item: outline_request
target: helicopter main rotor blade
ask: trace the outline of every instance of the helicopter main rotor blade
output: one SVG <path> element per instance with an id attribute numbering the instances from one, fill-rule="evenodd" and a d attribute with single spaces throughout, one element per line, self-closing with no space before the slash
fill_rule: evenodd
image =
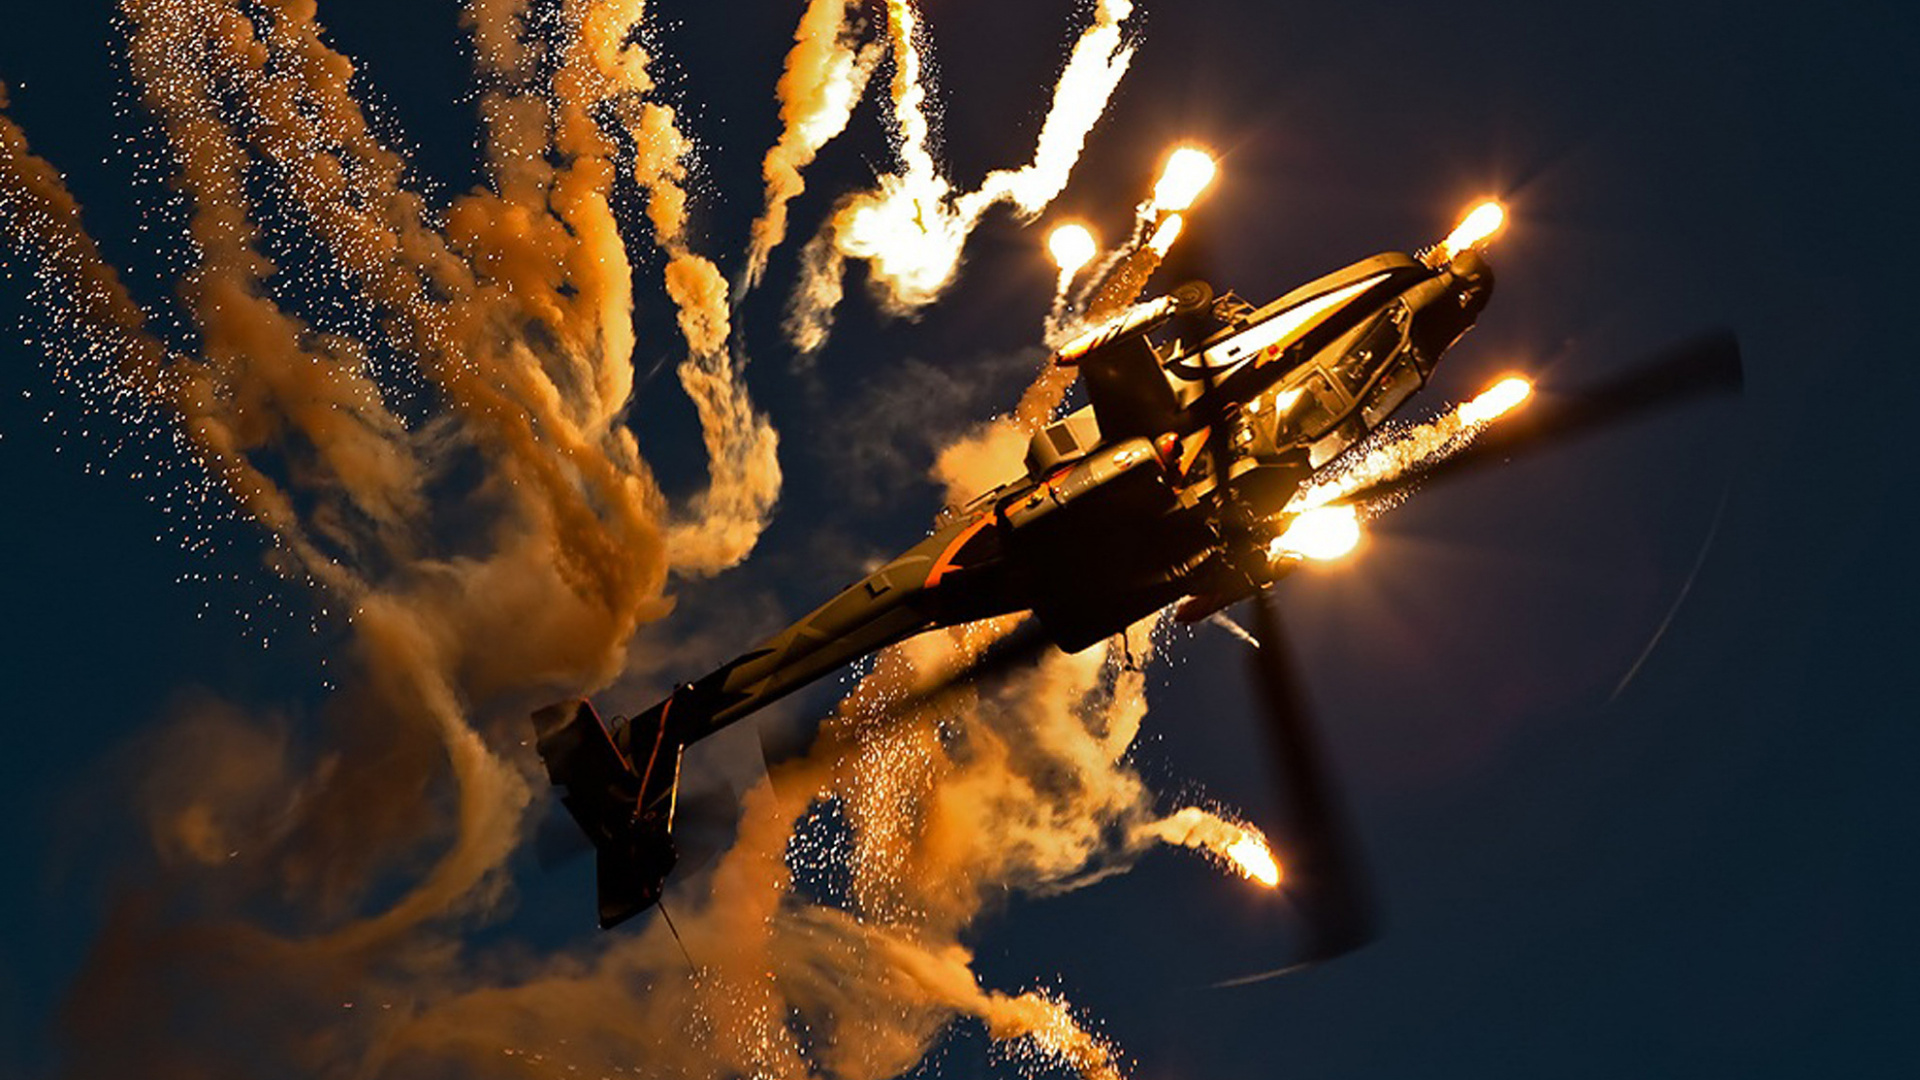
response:
<path id="1" fill-rule="evenodd" d="M 1738 339 L 1729 331 L 1720 330 L 1671 346 L 1626 372 L 1585 391 L 1557 400 L 1535 400 L 1517 413 L 1492 425 L 1461 451 L 1352 492 L 1340 501 L 1362 502 L 1393 496 L 1433 481 L 1456 478 L 1521 455 L 1557 446 L 1589 433 L 1694 400 L 1739 393 L 1744 383 Z"/>
<path id="2" fill-rule="evenodd" d="M 1281 786 L 1284 828 L 1274 833 L 1276 856 L 1283 869 L 1282 891 L 1293 902 L 1304 936 L 1286 972 L 1317 964 L 1358 948 L 1373 939 L 1375 924 L 1371 894 L 1305 698 L 1304 690 L 1270 592 L 1255 579 L 1253 633 L 1259 644 L 1252 657 L 1252 681 L 1270 753 L 1273 779 Z M 1218 490 L 1215 517 L 1226 559 L 1235 564 L 1265 559 L 1265 546 L 1254 533 L 1254 514 L 1230 474 L 1231 451 L 1225 414 L 1209 423 L 1205 453 Z M 1181 323 L 1182 339 L 1197 346 L 1217 328 L 1208 288 Z M 1202 366 L 1207 391 L 1214 389 L 1213 369 Z"/>
<path id="3" fill-rule="evenodd" d="M 1253 680 L 1262 700 L 1265 726 L 1275 774 L 1283 789 L 1284 829 L 1276 835 L 1276 852 L 1283 869 L 1282 887 L 1297 906 L 1306 935 L 1296 966 L 1316 964 L 1354 950 L 1370 942 L 1376 934 L 1375 906 L 1358 846 L 1327 761 L 1272 594 L 1263 589 L 1251 598 L 1253 632 L 1260 645 L 1252 654 Z"/>

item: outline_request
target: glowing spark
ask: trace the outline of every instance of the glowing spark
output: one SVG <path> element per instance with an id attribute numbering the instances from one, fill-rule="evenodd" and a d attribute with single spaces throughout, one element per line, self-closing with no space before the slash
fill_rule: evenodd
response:
<path id="1" fill-rule="evenodd" d="M 1224 854 L 1240 872 L 1249 879 L 1269 888 L 1278 887 L 1282 877 L 1281 868 L 1263 838 L 1251 829 L 1245 829 L 1242 837 L 1228 846 Z"/>
<path id="2" fill-rule="evenodd" d="M 1172 153 L 1154 190 L 1152 204 L 1155 209 L 1165 211 L 1183 211 L 1188 209 L 1216 176 L 1216 164 L 1210 155 L 1194 147 L 1181 147 Z"/>
<path id="3" fill-rule="evenodd" d="M 1148 247 L 1158 256 L 1164 256 L 1177 240 L 1184 226 L 1182 215 L 1175 213 L 1166 218 L 1156 230 L 1149 241 Z"/>
<path id="4" fill-rule="evenodd" d="M 1291 522 L 1286 530 L 1269 545 L 1269 555 L 1273 558 L 1298 557 L 1319 561 L 1332 561 L 1343 557 L 1355 549 L 1363 537 L 1357 509 L 1350 505 L 1329 505 L 1314 508 L 1300 514 Z"/>
<path id="5" fill-rule="evenodd" d="M 1078 224 L 1068 224 L 1055 229 L 1049 236 L 1048 248 L 1063 278 L 1070 278 L 1093 259 L 1098 250 L 1096 241 L 1088 228 Z"/>
<path id="6" fill-rule="evenodd" d="M 1511 376 L 1501 380 L 1469 402 L 1459 407 L 1457 414 L 1465 425 L 1477 425 L 1487 423 L 1504 415 L 1525 402 L 1531 396 L 1532 386 L 1528 379 L 1518 376 Z"/>
<path id="7" fill-rule="evenodd" d="M 1506 215 L 1503 206 L 1496 200 L 1487 200 L 1474 207 L 1439 246 L 1442 260 L 1449 260 L 1462 252 L 1483 247 L 1504 227 Z"/>

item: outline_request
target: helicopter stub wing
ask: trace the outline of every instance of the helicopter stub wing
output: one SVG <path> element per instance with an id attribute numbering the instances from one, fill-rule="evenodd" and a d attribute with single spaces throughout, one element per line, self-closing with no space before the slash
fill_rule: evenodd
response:
<path id="1" fill-rule="evenodd" d="M 1133 438 L 1152 438 L 1177 426 L 1180 407 L 1163 371 L 1159 355 L 1145 337 L 1133 337 L 1115 343 L 1088 355 L 1079 365 L 1102 439 L 1117 442 Z"/>

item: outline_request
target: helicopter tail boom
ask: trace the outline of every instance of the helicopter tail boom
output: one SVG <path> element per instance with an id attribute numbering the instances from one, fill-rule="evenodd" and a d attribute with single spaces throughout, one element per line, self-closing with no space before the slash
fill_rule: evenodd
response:
<path id="1" fill-rule="evenodd" d="M 666 718 L 674 699 L 669 698 L 615 732 L 609 730 L 586 699 L 568 699 L 534 713 L 538 749 L 553 784 L 566 789 L 561 801 L 597 849 L 598 925 L 608 929 L 656 903 L 678 855 L 670 836 L 682 746 L 669 729 Z"/>

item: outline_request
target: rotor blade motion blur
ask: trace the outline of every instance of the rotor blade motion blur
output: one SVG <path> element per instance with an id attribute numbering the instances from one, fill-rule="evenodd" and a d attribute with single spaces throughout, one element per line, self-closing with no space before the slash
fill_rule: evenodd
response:
<path id="1" fill-rule="evenodd" d="M 1268 574 L 1250 569 L 1268 562 L 1266 544 L 1257 537 L 1255 512 L 1230 467 L 1233 456 L 1228 418 L 1222 417 L 1210 425 L 1206 445 L 1211 471 L 1221 485 L 1214 521 L 1229 561 L 1243 569 L 1252 585 L 1253 635 L 1259 644 L 1250 657 L 1253 681 L 1270 752 L 1273 778 L 1281 787 L 1282 827 L 1271 833 L 1282 869 L 1281 887 L 1294 905 L 1301 929 L 1300 945 L 1288 970 L 1320 963 L 1365 945 L 1375 935 L 1372 904 L 1351 831 L 1339 802 L 1271 591 Z M 1188 317 L 1186 331 L 1196 341 L 1206 341 L 1218 327 L 1216 312 L 1210 304 Z M 1209 393 L 1217 388 L 1211 368 L 1202 372 Z"/>
<path id="2" fill-rule="evenodd" d="M 1284 827 L 1275 832 L 1275 845 L 1284 869 L 1284 887 L 1299 911 L 1305 935 L 1297 964 L 1315 964 L 1357 949 L 1371 941 L 1377 931 L 1374 905 L 1356 842 L 1333 780 L 1272 594 L 1264 590 L 1251 597 L 1251 627 L 1260 647 L 1251 654 L 1252 678 L 1262 698 L 1264 721 L 1274 772 L 1283 789 Z"/>
<path id="3" fill-rule="evenodd" d="M 1464 450 L 1351 492 L 1343 501 L 1358 503 L 1395 496 L 1432 481 L 1461 476 L 1516 456 L 1560 445 L 1582 435 L 1694 400 L 1739 393 L 1744 385 L 1738 340 L 1730 331 L 1720 330 L 1674 345 L 1628 371 L 1583 392 L 1554 399 L 1542 393 L 1524 409 L 1488 428 Z"/>

